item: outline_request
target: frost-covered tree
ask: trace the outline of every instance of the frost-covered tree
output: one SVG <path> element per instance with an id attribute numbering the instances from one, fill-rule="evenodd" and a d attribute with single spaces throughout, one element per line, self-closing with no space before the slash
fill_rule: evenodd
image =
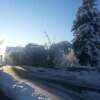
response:
<path id="1" fill-rule="evenodd" d="M 79 66 L 79 62 L 77 58 L 74 53 L 73 49 L 72 48 L 68 54 L 64 54 L 63 57 L 63 65 L 67 66 L 68 67 L 78 67 Z"/>
<path id="2" fill-rule="evenodd" d="M 49 51 L 50 49 L 50 53 L 48 53 L 52 56 L 50 58 L 52 59 L 51 63 L 52 61 L 54 65 L 52 66 L 58 67 L 62 67 L 63 65 L 62 66 L 63 58 L 63 54 L 66 54 L 68 51 L 69 50 L 72 48 L 72 44 L 66 41 L 64 41 L 54 44 L 51 45 Z"/>
<path id="3" fill-rule="evenodd" d="M 96 4 L 96 0 L 82 0 L 81 6 L 79 8 L 76 15 L 76 19 L 73 24 L 72 30 L 74 35 L 73 44 L 73 46 L 75 54 L 79 60 L 79 63 L 82 65 L 88 65 L 88 64 L 92 66 L 98 65 L 99 61 L 100 53 L 100 13 L 96 7 L 95 8 Z"/>

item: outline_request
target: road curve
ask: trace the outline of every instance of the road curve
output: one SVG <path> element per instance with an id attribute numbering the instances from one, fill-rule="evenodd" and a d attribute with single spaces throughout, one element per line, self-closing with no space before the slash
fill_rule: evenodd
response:
<path id="1" fill-rule="evenodd" d="M 39 77 L 42 75 L 38 75 L 35 73 L 30 73 L 29 71 L 25 70 L 24 69 L 20 67 L 21 68 L 17 67 L 11 67 L 11 66 L 7 69 L 5 66 L 4 71 L 7 71 L 5 72 L 10 73 L 13 77 L 16 76 L 20 79 L 25 80 L 30 84 L 30 83 L 35 84 L 37 84 L 35 85 L 41 88 L 47 92 L 48 92 L 54 95 L 55 96 L 59 97 L 59 99 L 49 99 L 52 100 L 91 100 L 89 99 L 86 97 L 84 97 L 81 93 L 77 93 L 79 92 L 75 89 L 77 88 L 79 91 L 80 87 L 75 85 L 75 84 L 64 83 L 61 81 L 60 83 L 59 80 L 51 79 L 43 77 Z M 68 97 L 70 97 L 73 99 L 68 99 Z M 84 90 L 84 89 L 82 86 L 81 88 Z"/>
<path id="2" fill-rule="evenodd" d="M 40 77 L 34 73 L 30 73 L 27 71 L 19 69 L 15 67 L 12 67 L 12 69 L 14 72 L 15 73 L 19 76 L 17 77 L 22 77 L 20 78 L 28 80 L 32 82 L 36 82 L 37 85 L 45 89 L 46 90 L 50 91 L 49 92 L 58 96 L 60 96 L 61 99 L 58 100 L 69 100 L 71 99 L 68 99 L 68 96 L 72 98 L 71 100 L 85 100 L 89 100 L 87 98 L 83 96 L 79 93 L 78 94 L 75 90 L 74 92 L 73 89 L 69 88 L 69 84 L 66 84 L 66 87 L 56 83 L 59 81 L 55 81 L 51 79 L 50 81 L 50 79 L 46 79 L 42 77 Z M 57 100 L 55 99 L 50 99 L 53 100 Z M 41 85 L 42 83 L 42 87 Z"/>

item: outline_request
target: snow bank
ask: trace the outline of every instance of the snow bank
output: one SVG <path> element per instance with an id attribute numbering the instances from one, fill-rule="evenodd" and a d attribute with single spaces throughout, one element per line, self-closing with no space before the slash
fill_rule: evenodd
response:
<path id="1" fill-rule="evenodd" d="M 29 71 L 33 73 L 33 72 L 37 72 L 38 75 L 46 77 L 56 77 L 57 75 L 58 79 L 60 77 L 64 77 L 70 80 L 82 82 L 83 84 L 83 82 L 88 84 L 93 85 L 100 86 L 100 73 L 98 73 L 98 72 L 94 70 L 94 71 L 87 72 L 89 71 L 87 71 L 73 72 L 65 70 L 61 69 L 63 70 L 59 69 L 55 69 L 57 70 L 50 68 L 46 68 L 48 69 L 40 67 L 36 68 L 38 67 L 28 66 L 24 66 L 22 67 Z"/>
<path id="2" fill-rule="evenodd" d="M 32 72 L 39 72 L 39 76 L 40 74 L 43 75 L 41 74 L 45 75 L 44 74 L 49 77 L 52 76 L 66 76 L 67 74 L 67 69 L 62 70 L 64 69 L 59 69 L 47 68 L 43 67 L 45 68 L 41 67 L 38 67 L 30 66 L 24 65 L 26 66 L 22 66 L 22 68 L 24 68 L 29 71 Z M 17 67 L 18 67 L 18 66 L 17 65 Z"/>
<path id="3" fill-rule="evenodd" d="M 100 100 L 100 94 L 96 92 L 92 91 L 84 91 L 83 93 L 83 97 L 84 96 L 88 98 L 88 100 Z"/>
<path id="4" fill-rule="evenodd" d="M 14 100 L 49 100 L 49 98 L 42 94 L 38 92 L 30 86 L 24 82 L 20 82 L 16 80 L 11 76 L 6 73 L 2 72 L 1 70 L 0 72 L 0 78 L 1 82 L 0 80 L 0 86 L 8 96 L 12 98 Z"/>
<path id="5" fill-rule="evenodd" d="M 80 71 L 82 72 L 76 72 L 72 73 L 74 72 L 69 72 L 69 75 L 72 77 L 73 76 L 78 80 L 91 85 L 100 86 L 100 74 L 98 72 L 94 71 L 89 72 L 85 71 Z"/>

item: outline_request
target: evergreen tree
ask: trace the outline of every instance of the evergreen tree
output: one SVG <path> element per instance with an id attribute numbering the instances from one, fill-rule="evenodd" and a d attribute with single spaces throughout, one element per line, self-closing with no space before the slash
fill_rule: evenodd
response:
<path id="1" fill-rule="evenodd" d="M 99 64 L 100 50 L 100 13 L 96 7 L 95 8 L 96 4 L 96 0 L 82 0 L 81 6 L 79 8 L 76 15 L 76 20 L 74 21 L 72 29 L 74 37 L 73 42 L 73 47 L 75 54 L 79 60 L 79 63 L 82 65 L 86 65 L 90 64 L 91 66 L 95 66 Z"/>

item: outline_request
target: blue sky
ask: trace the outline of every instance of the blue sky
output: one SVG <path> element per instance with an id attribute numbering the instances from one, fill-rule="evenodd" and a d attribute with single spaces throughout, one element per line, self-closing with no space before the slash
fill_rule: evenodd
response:
<path id="1" fill-rule="evenodd" d="M 20 45 L 24 45 L 28 43 L 32 43 L 43 44 L 47 42 L 46 35 L 45 37 L 44 31 L 46 31 L 50 37 L 53 42 L 54 40 L 54 36 L 56 42 L 63 41 L 69 41 L 69 42 L 73 39 L 71 31 L 71 27 L 75 16 L 74 16 L 80 4 L 80 1 L 82 0 L 0 0 L 0 40 L 4 39 L 5 40 L 7 45 L 11 45 L 13 46 Z M 100 0 L 98 0 L 99 1 L 100 3 Z"/>

